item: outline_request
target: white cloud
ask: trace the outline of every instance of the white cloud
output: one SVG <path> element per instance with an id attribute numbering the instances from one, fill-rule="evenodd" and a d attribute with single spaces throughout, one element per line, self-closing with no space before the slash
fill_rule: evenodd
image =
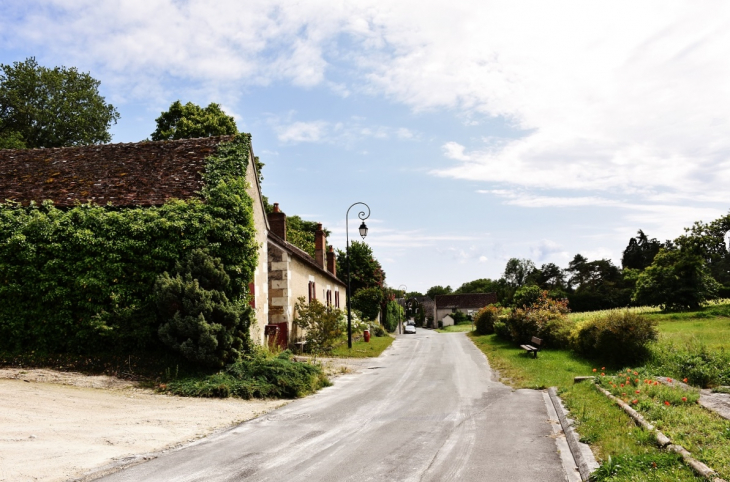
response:
<path id="1" fill-rule="evenodd" d="M 560 244 L 548 239 L 543 239 L 534 245 L 530 246 L 531 259 L 537 262 L 543 262 L 553 255 L 558 255 L 564 258 L 568 256 L 568 254 Z"/>
<path id="2" fill-rule="evenodd" d="M 276 128 L 278 139 L 282 142 L 288 143 L 305 142 L 319 142 L 323 140 L 329 124 L 323 121 L 314 121 L 312 122 L 296 122 L 283 126 L 279 126 Z"/>
<path id="3" fill-rule="evenodd" d="M 520 2 L 478 1 L 455 3 L 432 0 L 377 1 L 313 0 L 295 5 L 283 1 L 175 0 L 99 2 L 95 0 L 31 1 L 0 7 L 1 46 L 7 49 L 36 47 L 83 68 L 99 69 L 119 96 L 170 100 L 166 83 L 181 78 L 204 85 L 201 90 L 216 93 L 228 104 L 246 86 L 284 82 L 307 89 L 321 84 L 342 97 L 357 91 L 386 97 L 417 110 L 450 109 L 472 126 L 481 117 L 500 116 L 515 128 L 514 137 L 465 145 L 465 141 L 444 143 L 443 151 L 456 165 L 432 172 L 436 175 L 538 189 L 584 190 L 686 199 L 700 195 L 726 204 L 725 189 L 730 183 L 730 101 L 730 63 L 726 62 L 730 38 L 730 3 L 719 0 L 704 1 L 701 8 L 691 1 L 599 2 L 568 0 Z M 326 127 L 316 121 L 293 123 L 278 134 L 286 142 L 323 142 Z M 358 135 L 403 137 L 404 132 L 374 131 Z"/>

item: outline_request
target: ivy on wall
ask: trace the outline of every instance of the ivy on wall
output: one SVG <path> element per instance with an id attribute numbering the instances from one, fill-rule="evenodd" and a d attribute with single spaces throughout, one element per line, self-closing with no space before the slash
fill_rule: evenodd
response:
<path id="1" fill-rule="evenodd" d="M 84 204 L 65 210 L 58 209 L 49 201 L 24 207 L 14 202 L 0 203 L 0 350 L 90 353 L 110 349 L 136 350 L 158 345 L 157 332 L 161 321 L 155 305 L 153 287 L 158 276 L 173 269 L 176 262 L 195 249 L 202 249 L 212 256 L 220 259 L 230 280 L 225 296 L 234 301 L 244 300 L 258 260 L 258 247 L 255 240 L 252 200 L 246 191 L 245 173 L 250 154 L 250 135 L 240 134 L 231 142 L 219 145 L 216 154 L 206 159 L 205 184 L 199 199 L 172 200 L 159 207 L 118 208 Z"/>

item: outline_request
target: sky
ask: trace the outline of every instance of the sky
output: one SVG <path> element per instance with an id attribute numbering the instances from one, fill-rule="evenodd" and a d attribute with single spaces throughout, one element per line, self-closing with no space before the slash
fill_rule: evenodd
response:
<path id="1" fill-rule="evenodd" d="M 4 0 L 0 5 L 0 63 L 8 64 L 34 56 L 42 66 L 74 66 L 101 81 L 101 93 L 122 115 L 112 128 L 113 142 L 135 142 L 148 138 L 155 128 L 155 119 L 176 100 L 204 105 L 215 102 L 236 119 L 240 131 L 252 133 L 254 151 L 265 164 L 262 191 L 286 213 L 321 222 L 333 232 L 328 242 L 341 249 L 345 247 L 346 212 L 353 203 L 364 202 L 370 207 L 368 243 L 383 266 L 389 286 L 424 292 L 433 285 L 457 286 L 478 278 L 499 278 L 509 257 L 528 258 L 538 265 L 553 262 L 564 268 L 577 252 L 591 259 L 607 258 L 619 265 L 623 249 L 639 229 L 660 240 L 674 239 L 696 221 L 709 222 L 728 213 L 730 203 L 730 1 L 648 1 L 417 1 L 137 0 Z M 358 239 L 357 205 L 350 212 L 350 239 Z"/>

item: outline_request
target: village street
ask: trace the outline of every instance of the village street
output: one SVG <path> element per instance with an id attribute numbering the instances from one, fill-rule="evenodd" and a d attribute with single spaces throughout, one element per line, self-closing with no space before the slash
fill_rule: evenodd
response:
<path id="1" fill-rule="evenodd" d="M 100 479 L 106 481 L 343 481 L 347 480 L 402 481 L 566 481 L 541 391 L 514 390 L 494 380 L 486 359 L 463 333 L 445 334 L 419 329 L 416 335 L 403 335 L 385 352 L 360 372 L 339 377 L 332 387 L 220 434 Z"/>

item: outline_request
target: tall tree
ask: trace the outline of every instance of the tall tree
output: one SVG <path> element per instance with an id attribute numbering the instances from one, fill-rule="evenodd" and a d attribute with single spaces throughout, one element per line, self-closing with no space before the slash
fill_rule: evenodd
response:
<path id="1" fill-rule="evenodd" d="M 100 81 L 74 68 L 59 67 L 49 68 L 38 65 L 33 56 L 22 62 L 15 62 L 11 65 L 0 64 L 0 146 L 17 148 L 46 148 L 104 143 L 112 140 L 108 129 L 119 120 L 119 114 L 114 106 L 105 102 L 105 98 L 99 94 Z"/>
<path id="2" fill-rule="evenodd" d="M 535 265 L 531 260 L 525 259 L 511 258 L 507 262 L 503 276 L 503 279 L 511 286 L 517 288 L 525 285 L 527 282 L 530 275 L 535 269 Z"/>
<path id="3" fill-rule="evenodd" d="M 372 249 L 368 244 L 363 241 L 352 241 L 350 244 L 350 263 L 351 283 L 352 295 L 356 294 L 360 290 L 366 288 L 378 287 L 382 288 L 385 277 L 385 273 L 380 264 L 374 256 Z M 337 249 L 337 275 L 343 282 L 347 283 L 347 270 L 346 251 Z"/>
<path id="4" fill-rule="evenodd" d="M 497 292 L 499 288 L 499 282 L 486 278 L 478 279 L 468 282 L 463 283 L 459 288 L 454 291 L 454 294 L 479 293 L 484 293 Z"/>
<path id="5" fill-rule="evenodd" d="M 156 120 L 157 128 L 151 135 L 151 139 L 156 141 L 238 134 L 238 130 L 233 117 L 227 115 L 217 103 L 211 103 L 205 109 L 191 102 L 184 105 L 179 100 L 172 103 L 169 109 L 161 114 Z"/>
<path id="6" fill-rule="evenodd" d="M 622 260 L 622 267 L 639 270 L 643 270 L 651 264 L 654 258 L 661 248 L 663 244 L 654 238 L 650 239 L 642 230 L 638 230 L 636 238 L 630 238 L 629 243 L 623 253 Z"/>
<path id="7" fill-rule="evenodd" d="M 711 274 L 704 259 L 688 250 L 671 250 L 661 249 L 652 263 L 638 278 L 634 295 L 634 300 L 638 303 L 659 306 L 667 310 L 698 309 L 702 303 L 715 297 L 720 287 Z"/>

